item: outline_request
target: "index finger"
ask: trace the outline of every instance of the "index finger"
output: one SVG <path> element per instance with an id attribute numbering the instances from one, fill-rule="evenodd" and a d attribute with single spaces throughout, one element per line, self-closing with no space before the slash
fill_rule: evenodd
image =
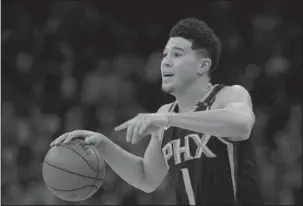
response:
<path id="1" fill-rule="evenodd" d="M 125 122 L 118 126 L 113 129 L 116 131 L 120 131 L 124 129 L 128 128 L 129 124 L 131 120 L 129 120 Z"/>

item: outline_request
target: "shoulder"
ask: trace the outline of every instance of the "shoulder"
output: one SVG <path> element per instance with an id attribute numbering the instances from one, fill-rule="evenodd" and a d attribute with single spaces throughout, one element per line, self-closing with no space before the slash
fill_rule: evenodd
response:
<path id="1" fill-rule="evenodd" d="M 160 112 L 168 112 L 173 104 L 174 104 L 174 102 L 170 102 L 172 103 L 165 104 L 160 107 L 157 112 L 159 113 Z"/>
<path id="2" fill-rule="evenodd" d="M 250 95 L 249 93 L 243 86 L 239 85 L 234 85 L 230 86 L 225 86 L 218 94 L 219 97 L 226 97 L 224 98 L 230 97 L 234 98 L 235 97 L 250 97 Z"/>
<path id="3" fill-rule="evenodd" d="M 223 105 L 234 102 L 246 102 L 250 104 L 251 104 L 251 97 L 248 91 L 243 86 L 239 85 L 233 85 L 229 86 L 225 86 L 221 91 L 220 90 L 216 96 L 216 103 L 222 106 Z"/>

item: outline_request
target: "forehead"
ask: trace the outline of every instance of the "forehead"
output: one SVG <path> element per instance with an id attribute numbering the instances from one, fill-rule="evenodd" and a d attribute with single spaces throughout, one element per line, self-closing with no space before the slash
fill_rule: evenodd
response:
<path id="1" fill-rule="evenodd" d="M 175 47 L 180 48 L 186 51 L 188 50 L 192 50 L 191 45 L 192 47 L 192 42 L 184 38 L 180 37 L 171 37 L 168 41 L 165 47 L 165 49 L 173 49 Z"/>

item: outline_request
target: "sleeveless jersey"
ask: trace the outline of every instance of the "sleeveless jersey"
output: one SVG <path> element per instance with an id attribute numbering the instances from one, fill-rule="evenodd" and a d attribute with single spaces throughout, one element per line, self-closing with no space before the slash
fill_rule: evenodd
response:
<path id="1" fill-rule="evenodd" d="M 172 178 L 172 183 L 175 190 L 177 204 L 198 205 L 221 204 L 262 204 L 261 196 L 258 189 L 256 177 L 256 165 L 254 157 L 254 153 L 250 138 L 244 141 L 234 142 L 229 141 L 225 138 L 212 136 L 174 127 L 170 127 L 165 129 L 162 135 L 161 147 L 164 158 L 169 168 L 169 174 Z M 225 85 L 215 85 L 210 93 L 203 101 L 198 103 L 194 111 L 201 111 L 208 110 L 214 102 L 216 95 Z M 178 107 L 176 102 L 171 105 L 170 112 L 178 112 Z"/>

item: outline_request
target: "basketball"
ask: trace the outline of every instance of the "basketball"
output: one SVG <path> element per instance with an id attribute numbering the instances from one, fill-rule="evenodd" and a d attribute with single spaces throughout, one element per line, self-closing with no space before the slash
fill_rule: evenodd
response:
<path id="1" fill-rule="evenodd" d="M 47 153 L 44 159 L 42 171 L 45 184 L 52 193 L 59 198 L 66 201 L 79 201 L 87 199 L 97 192 L 102 185 L 105 174 L 105 163 L 94 146 L 85 144 L 83 139 L 74 139 L 68 143 L 52 147 L 50 149 Z"/>

